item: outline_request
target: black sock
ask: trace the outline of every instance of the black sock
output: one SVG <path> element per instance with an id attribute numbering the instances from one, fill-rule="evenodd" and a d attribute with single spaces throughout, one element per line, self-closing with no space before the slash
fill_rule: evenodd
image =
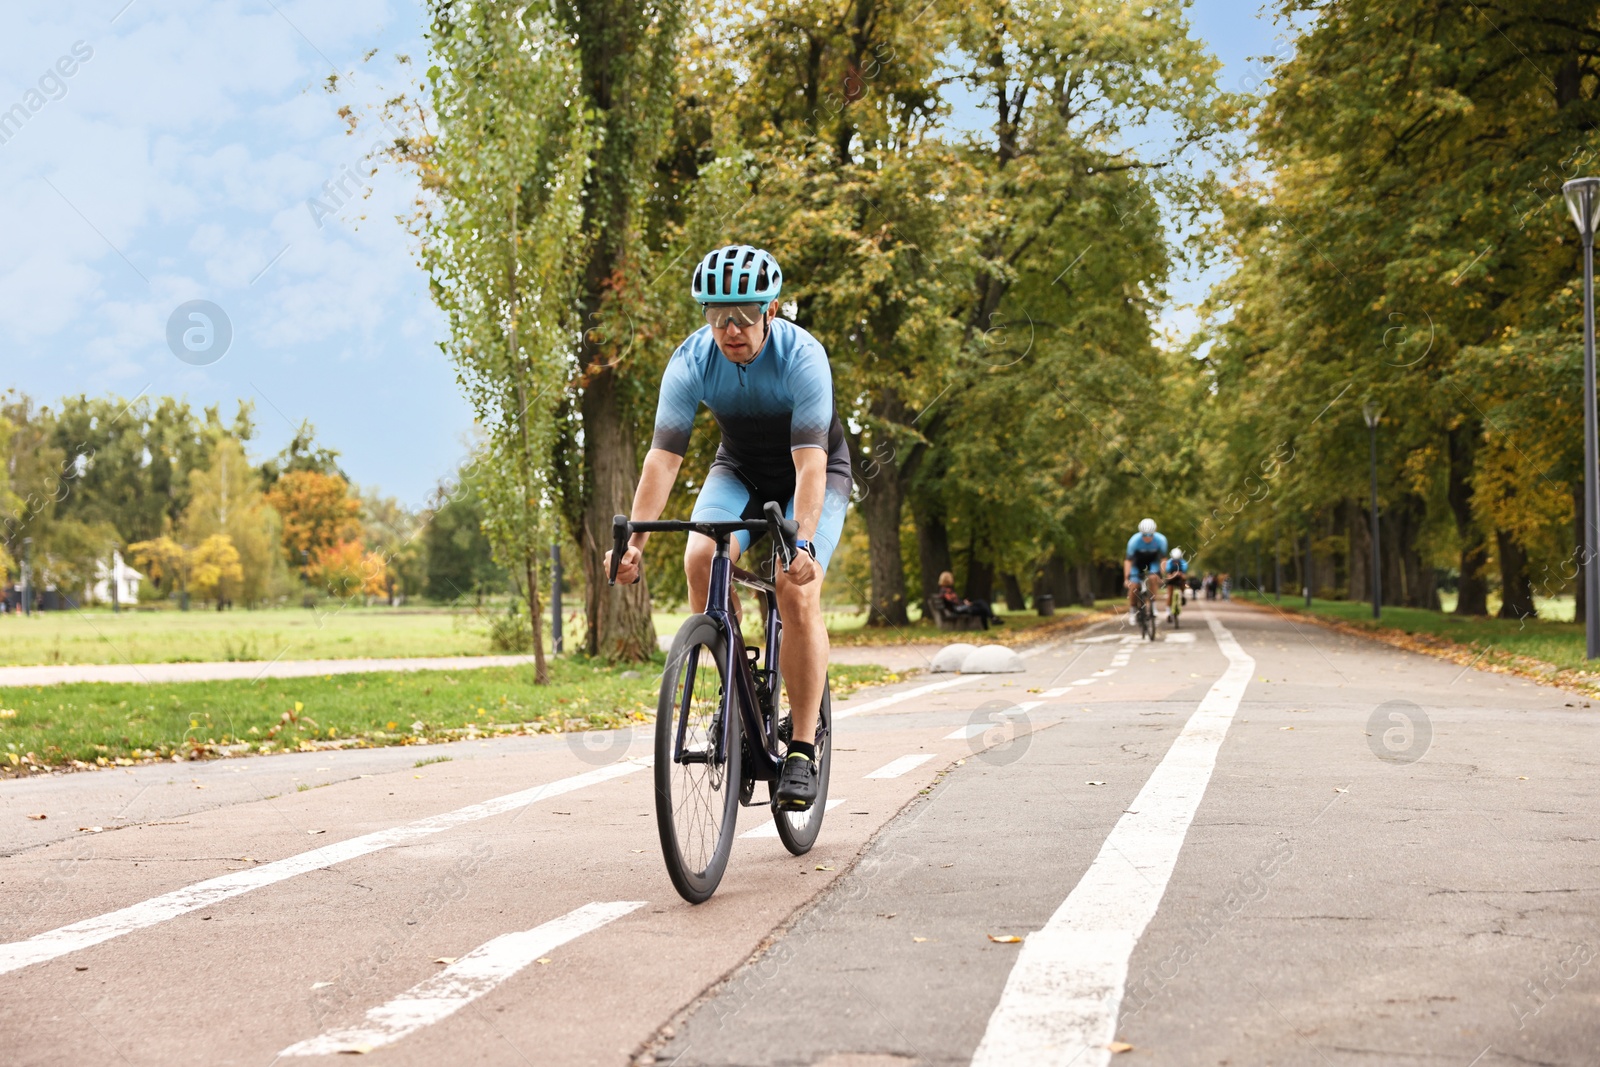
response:
<path id="1" fill-rule="evenodd" d="M 792 741 L 789 745 L 787 755 L 792 756 L 797 754 L 802 755 L 809 760 L 815 761 L 815 748 L 814 743 L 809 743 L 796 741 Z"/>

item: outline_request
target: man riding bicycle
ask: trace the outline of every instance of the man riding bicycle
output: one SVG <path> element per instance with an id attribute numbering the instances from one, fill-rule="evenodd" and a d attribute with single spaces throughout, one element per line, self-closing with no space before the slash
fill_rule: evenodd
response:
<path id="1" fill-rule="evenodd" d="M 1187 586 L 1187 562 L 1183 557 L 1182 548 L 1173 548 L 1165 565 L 1165 579 L 1167 592 L 1168 622 L 1173 622 L 1173 603 L 1176 596 L 1181 607 Z"/>
<path id="2" fill-rule="evenodd" d="M 1137 532 L 1128 541 L 1124 563 L 1124 577 L 1128 592 L 1130 610 L 1129 623 L 1137 626 L 1138 591 L 1141 585 L 1148 583 L 1149 600 L 1153 603 L 1158 592 L 1157 584 L 1168 549 L 1166 537 L 1158 532 L 1155 520 L 1147 518 L 1140 520 Z"/>
<path id="3" fill-rule="evenodd" d="M 777 599 L 784 626 L 780 668 L 787 685 L 793 734 L 774 795 L 779 807 L 804 811 L 818 795 L 814 742 L 830 652 L 821 606 L 822 579 L 842 529 L 852 485 L 851 463 L 842 425 L 835 411 L 830 367 L 824 347 L 804 329 L 776 315 L 783 274 L 773 257 L 764 250 L 737 244 L 711 251 L 694 270 L 690 291 L 707 321 L 674 352 L 663 376 L 651 450 L 647 454 L 631 510 L 634 522 L 659 519 L 679 472 L 699 405 L 706 404 L 722 432 L 721 442 L 693 508 L 692 521 L 735 521 L 760 518 L 766 501 L 786 502 L 786 516 L 799 522 L 798 551 L 788 570 L 776 574 Z M 715 542 L 702 534 L 690 533 L 684 559 L 692 611 L 705 611 Z M 647 533 L 634 533 L 616 572 L 619 583 L 637 582 Z M 734 561 L 752 543 L 749 532 L 738 532 L 729 548 Z"/>

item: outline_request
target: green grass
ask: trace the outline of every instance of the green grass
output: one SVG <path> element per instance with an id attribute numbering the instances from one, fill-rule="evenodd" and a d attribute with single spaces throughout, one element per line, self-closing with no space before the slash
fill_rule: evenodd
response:
<path id="1" fill-rule="evenodd" d="M 1238 599 L 1268 603 L 1288 612 L 1306 612 L 1332 618 L 1366 629 L 1386 629 L 1441 638 L 1484 651 L 1492 657 L 1523 656 L 1564 669 L 1585 669 L 1585 628 L 1573 622 L 1539 618 L 1523 620 L 1457 616 L 1449 613 L 1413 608 L 1383 607 L 1381 623 L 1372 621 L 1370 603 L 1316 599 L 1308 610 L 1302 598 L 1286 596 L 1279 602 L 1250 593 L 1235 593 Z"/>
<path id="2" fill-rule="evenodd" d="M 335 744 L 358 747 L 421 743 L 465 737 L 610 728 L 653 718 L 659 684 L 655 676 L 664 660 L 660 655 L 653 666 L 612 665 L 569 656 L 552 661 L 550 686 L 535 686 L 533 666 L 452 671 L 385 672 L 302 678 L 155 684 L 91 683 L 0 690 L 0 769 L 25 774 L 29 767 L 109 763 L 304 750 Z M 840 666 L 829 669 L 835 696 L 894 677 L 879 667 Z"/>
<path id="3" fill-rule="evenodd" d="M 831 644 L 842 647 L 889 645 L 915 641 L 946 642 L 957 640 L 974 641 L 979 637 L 985 642 L 1010 643 L 1033 635 L 1030 633 L 1101 609 L 1073 605 L 1058 609 L 1053 617 L 1042 617 L 1032 611 L 1012 612 L 997 608 L 997 612 L 1005 621 L 1004 625 L 993 627 L 988 631 L 942 632 L 931 620 L 918 618 L 906 627 L 866 627 L 866 614 L 831 614 L 828 622 Z"/>
<path id="4" fill-rule="evenodd" d="M 249 611 L 142 609 L 114 613 L 107 609 L 35 613 L 31 616 L 0 615 L 0 665 L 244 661 L 482 655 L 490 653 L 486 622 L 469 610 L 454 612 L 447 609 L 337 606 L 329 608 L 283 608 Z"/>

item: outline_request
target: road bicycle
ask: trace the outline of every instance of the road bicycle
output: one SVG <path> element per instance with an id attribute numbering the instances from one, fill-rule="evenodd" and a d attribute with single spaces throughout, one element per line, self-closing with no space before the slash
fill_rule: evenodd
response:
<path id="1" fill-rule="evenodd" d="M 777 502 L 768 502 L 762 519 L 711 522 L 681 521 L 632 522 L 619 514 L 613 522 L 614 544 L 609 578 L 613 585 L 629 537 L 635 532 L 701 533 L 715 542 L 705 611 L 686 620 L 673 640 L 662 677 L 656 720 L 654 774 L 657 826 L 665 864 L 675 889 L 690 903 L 702 903 L 713 894 L 726 870 L 740 806 L 770 805 L 779 838 L 792 855 L 803 855 L 815 844 L 824 818 L 831 762 L 831 695 L 825 682 L 815 740 L 819 776 L 817 798 L 805 811 L 780 809 L 773 796 L 792 729 L 780 676 L 782 625 L 776 594 L 776 567 L 787 570 L 796 552 L 797 523 L 785 518 Z M 737 531 L 774 535 L 773 551 L 762 575 L 749 572 L 733 564 L 728 540 Z M 764 609 L 765 649 L 745 645 L 734 603 L 734 583 L 756 591 Z M 757 782 L 768 782 L 768 799 L 755 800 Z"/>
<path id="2" fill-rule="evenodd" d="M 1147 577 L 1139 580 L 1136 591 L 1136 615 L 1142 639 L 1147 639 L 1153 641 L 1157 639 L 1157 622 L 1155 605 L 1156 593 L 1151 587 L 1153 582 Z"/>
<path id="3" fill-rule="evenodd" d="M 1180 628 L 1181 612 L 1185 599 L 1185 589 L 1180 585 L 1175 585 L 1170 588 L 1175 594 L 1170 602 L 1170 624 L 1175 629 Z"/>

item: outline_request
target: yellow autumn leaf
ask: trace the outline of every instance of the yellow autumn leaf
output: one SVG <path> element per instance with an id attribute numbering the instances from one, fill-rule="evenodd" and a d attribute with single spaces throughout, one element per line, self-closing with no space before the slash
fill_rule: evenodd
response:
<path id="1" fill-rule="evenodd" d="M 988 934 L 988 938 L 991 942 L 1005 944 L 1013 944 L 1022 942 L 1022 938 L 1015 935 L 998 935 Z"/>

